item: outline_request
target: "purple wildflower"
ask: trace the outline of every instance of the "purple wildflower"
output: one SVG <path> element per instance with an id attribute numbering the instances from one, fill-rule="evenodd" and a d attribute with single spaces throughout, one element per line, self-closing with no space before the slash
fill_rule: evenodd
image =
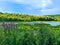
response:
<path id="1" fill-rule="evenodd" d="M 17 30 L 17 24 L 13 24 L 13 23 L 8 24 L 4 22 L 3 21 L 2 26 L 3 26 L 5 31 L 13 28 Z"/>

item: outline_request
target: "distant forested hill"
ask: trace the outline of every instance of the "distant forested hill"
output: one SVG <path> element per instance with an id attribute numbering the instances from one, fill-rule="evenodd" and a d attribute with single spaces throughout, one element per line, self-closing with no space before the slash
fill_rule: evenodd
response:
<path id="1" fill-rule="evenodd" d="M 10 13 L 4 13 L 0 12 L 0 21 L 60 21 L 60 15 L 59 14 L 57 15 L 51 15 L 47 16 L 49 15 L 43 16 L 35 16 L 26 14 L 22 14 Z"/>
<path id="2" fill-rule="evenodd" d="M 55 14 L 57 15 L 50 15 L 48 16 L 57 20 L 55 21 L 60 21 L 60 14 Z"/>

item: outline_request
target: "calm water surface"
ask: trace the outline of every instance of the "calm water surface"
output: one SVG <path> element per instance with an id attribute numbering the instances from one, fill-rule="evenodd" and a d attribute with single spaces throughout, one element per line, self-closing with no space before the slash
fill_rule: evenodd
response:
<path id="1" fill-rule="evenodd" d="M 32 24 L 36 24 L 34 23 L 38 24 L 36 23 L 41 24 L 39 23 L 49 24 L 53 26 L 60 25 L 60 22 L 22 22 L 20 23 Z"/>
<path id="2" fill-rule="evenodd" d="M 45 24 L 49 24 L 53 26 L 60 25 L 60 22 L 14 22 L 12 23 L 19 24 L 23 24 L 21 23 L 26 24 L 39 24 L 44 23 Z M 7 22 L 5 23 L 9 23 L 11 22 Z M 1 26 L 1 22 L 0 24 Z"/>

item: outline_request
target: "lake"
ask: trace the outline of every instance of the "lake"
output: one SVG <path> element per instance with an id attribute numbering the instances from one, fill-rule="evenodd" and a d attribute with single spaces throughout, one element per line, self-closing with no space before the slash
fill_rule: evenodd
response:
<path id="1" fill-rule="evenodd" d="M 36 23 L 41 24 L 39 23 L 49 24 L 53 26 L 60 25 L 60 22 L 55 22 L 51 21 L 53 22 L 15 22 L 16 24 L 20 23 L 21 25 L 21 23 L 26 24 L 38 24 Z"/>
<path id="2" fill-rule="evenodd" d="M 14 22 L 12 23 L 19 24 L 23 24 L 21 23 L 26 24 L 38 24 L 36 23 L 41 24 L 39 23 L 49 24 L 53 26 L 60 25 L 60 22 L 52 22 L 54 21 L 48 22 L 44 22 L 40 21 L 42 22 Z M 9 23 L 11 22 L 7 22 L 5 23 Z M 1 21 L 0 25 L 2 23 Z"/>

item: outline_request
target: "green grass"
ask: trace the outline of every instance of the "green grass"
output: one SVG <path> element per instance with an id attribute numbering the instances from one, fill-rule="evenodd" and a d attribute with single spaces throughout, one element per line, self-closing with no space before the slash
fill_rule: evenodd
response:
<path id="1" fill-rule="evenodd" d="M 3 27 L 0 27 L 0 45 L 60 45 L 60 25 L 56 26 L 52 26 L 48 24 L 33 24 L 35 25 L 26 24 L 20 23 L 22 24 L 18 24 L 18 29 L 16 30 L 15 31 L 13 27 L 10 31 L 9 28 L 5 33 Z"/>

